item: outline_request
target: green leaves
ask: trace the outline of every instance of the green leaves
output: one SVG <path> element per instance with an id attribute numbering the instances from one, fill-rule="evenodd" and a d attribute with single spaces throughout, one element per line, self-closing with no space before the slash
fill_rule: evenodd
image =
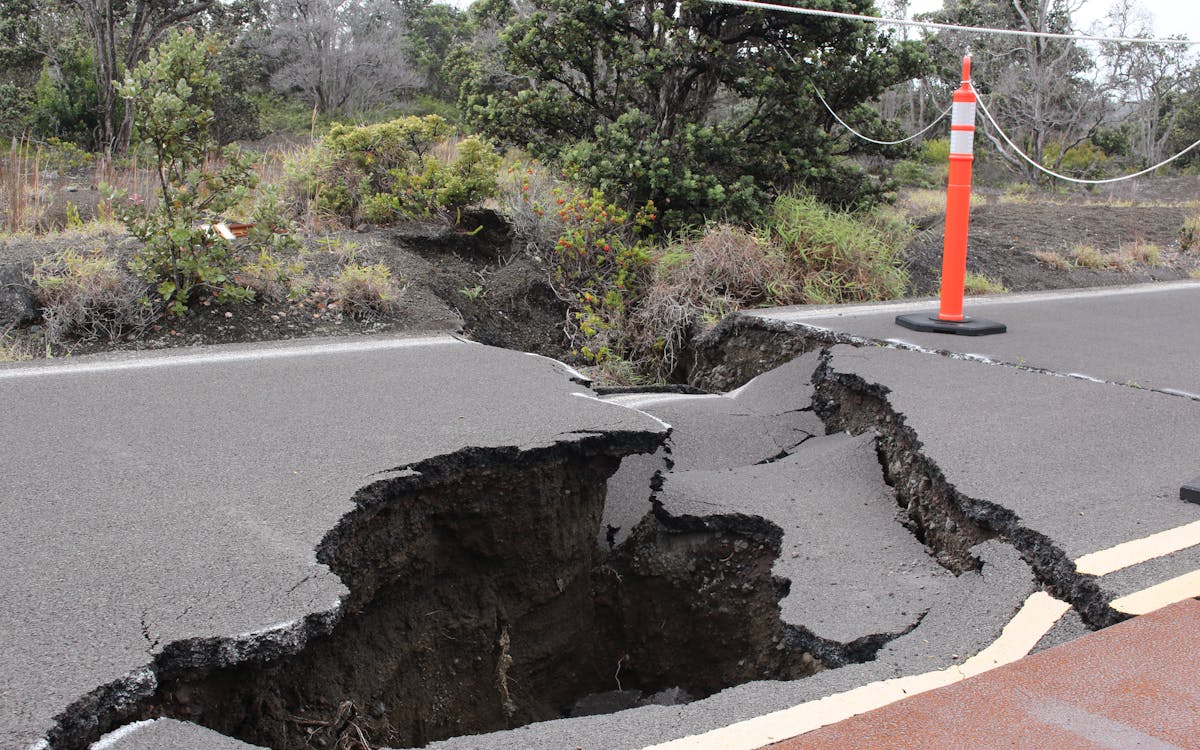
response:
<path id="1" fill-rule="evenodd" d="M 670 231 L 716 219 L 760 220 L 773 196 L 799 184 L 839 203 L 854 203 L 870 192 L 870 183 L 842 165 L 841 146 L 829 133 L 835 125 L 812 95 L 809 82 L 816 81 L 838 109 L 848 111 L 916 72 L 922 61 L 867 24 L 829 19 L 807 19 L 691 0 L 670 3 L 664 0 L 531 0 L 533 13 L 508 23 L 499 56 L 504 76 L 482 64 L 464 71 L 462 103 L 473 123 L 495 138 L 529 148 L 538 157 L 572 164 L 584 180 L 632 207 L 651 199 L 663 209 L 658 231 Z M 870 0 L 828 0 L 829 9 L 859 12 L 871 10 Z M 493 13 L 501 0 L 490 0 Z"/>
<path id="2" fill-rule="evenodd" d="M 213 116 L 212 106 L 220 91 L 220 81 L 211 64 L 222 47 L 214 37 L 202 42 L 192 30 L 174 31 L 116 87 L 134 109 L 138 133 L 155 155 L 161 199 L 150 211 L 139 205 L 125 205 L 120 214 L 132 234 L 144 242 L 130 263 L 130 269 L 153 288 L 172 313 L 182 315 L 197 290 L 211 293 L 221 302 L 245 299 L 253 294 L 231 281 L 239 263 L 232 245 L 201 226 L 214 223 L 222 213 L 240 202 L 256 182 L 252 162 L 231 146 L 216 157 L 209 129 Z"/>

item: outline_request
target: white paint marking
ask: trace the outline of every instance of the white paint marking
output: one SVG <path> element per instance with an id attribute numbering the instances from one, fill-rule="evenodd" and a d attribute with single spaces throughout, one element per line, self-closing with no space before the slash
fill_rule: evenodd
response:
<path id="1" fill-rule="evenodd" d="M 1101 550 L 1081 556 L 1075 562 L 1077 572 L 1085 575 L 1102 576 L 1153 559 L 1171 554 L 1200 544 L 1200 520 L 1182 526 L 1156 533 L 1140 539 L 1132 540 Z"/>
<path id="2" fill-rule="evenodd" d="M 221 364 L 380 351 L 454 345 L 470 346 L 474 344 L 446 336 L 369 340 L 237 350 L 210 349 L 195 354 L 158 353 L 125 359 L 67 362 L 55 361 L 0 370 L 0 379 L 18 379 L 60 375 L 98 374 L 126 371 L 198 365 Z"/>
<path id="3" fill-rule="evenodd" d="M 115 746 L 120 741 L 126 737 L 154 723 L 157 720 L 144 720 L 125 725 L 104 735 L 98 740 L 90 745 L 90 750 L 106 750 Z"/>
<path id="4" fill-rule="evenodd" d="M 604 401 L 631 408 L 639 409 L 652 404 L 678 401 L 723 398 L 718 394 L 689 394 L 667 393 L 634 393 L 630 394 L 615 394 L 602 397 Z"/>
<path id="5" fill-rule="evenodd" d="M 1131 615 L 1140 615 L 1149 613 L 1185 599 L 1200 597 L 1200 570 L 1196 570 L 1112 601 L 1110 606 L 1117 611 Z"/>
<path id="6" fill-rule="evenodd" d="M 962 664 L 913 676 L 880 681 L 724 727 L 716 730 L 655 745 L 644 750 L 755 750 L 769 744 L 797 736 L 918 694 L 957 682 L 1014 661 L 1026 655 L 1069 609 L 1069 605 L 1043 592 L 1036 592 L 1029 597 L 993 644 Z"/>
<path id="7" fill-rule="evenodd" d="M 612 407 L 631 410 L 635 411 L 653 420 L 663 427 L 665 431 L 669 432 L 673 429 L 668 423 L 654 415 L 626 405 L 603 399 L 594 395 L 580 392 L 573 392 L 571 395 L 600 403 Z"/>
<path id="8" fill-rule="evenodd" d="M 928 309 L 937 304 L 936 298 L 924 301 L 848 306 L 808 306 L 760 309 L 741 313 L 746 316 L 785 321 L 798 321 L 891 314 L 900 314 Z M 973 297 L 972 304 L 1004 305 L 1037 302 L 1059 301 L 1165 293 L 1188 290 L 1200 291 L 1200 282 L 1186 280 L 1180 281 L 1122 287 L 1114 289 L 1097 289 L 1066 292 L 1035 292 L 1031 293 Z"/>

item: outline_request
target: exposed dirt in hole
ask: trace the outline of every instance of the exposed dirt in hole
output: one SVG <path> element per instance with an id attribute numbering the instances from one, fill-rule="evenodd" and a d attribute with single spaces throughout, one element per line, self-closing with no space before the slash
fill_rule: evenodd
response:
<path id="1" fill-rule="evenodd" d="M 617 645 L 613 676 L 625 688 L 633 686 L 647 693 L 682 685 L 693 697 L 704 698 L 726 687 L 758 679 L 797 679 L 825 668 L 809 652 L 787 638 L 777 602 L 786 592 L 786 582 L 773 578 L 771 570 L 779 551 L 780 531 L 767 521 L 752 517 L 729 518 L 713 517 L 686 523 L 674 518 L 648 516 L 608 560 L 597 576 L 598 602 L 605 612 L 612 642 Z"/>
<path id="2" fill-rule="evenodd" d="M 566 715 L 583 696 L 614 690 L 651 692 L 674 688 L 681 699 L 705 696 L 747 680 L 797 678 L 824 666 L 785 637 L 777 603 L 784 590 L 770 573 L 779 549 L 779 529 L 754 518 L 702 527 L 670 528 L 649 516 L 629 541 L 606 559 L 596 540 L 607 481 L 624 453 L 653 450 L 661 436 L 622 434 L 587 437 L 580 444 L 534 449 L 472 449 L 431 461 L 362 489 L 354 498 L 358 507 L 323 542 L 317 553 L 351 588 L 336 625 L 323 616 L 304 624 L 306 644 L 296 654 L 270 647 L 257 654 L 216 641 L 174 643 L 155 659 L 156 687 L 149 696 L 99 696 L 88 721 L 63 722 L 52 738 L 55 747 L 85 747 L 101 733 L 133 719 L 165 716 L 191 721 L 245 741 L 274 748 L 333 748 L 364 740 L 374 746 L 419 746 L 435 739 L 506 728 Z"/>

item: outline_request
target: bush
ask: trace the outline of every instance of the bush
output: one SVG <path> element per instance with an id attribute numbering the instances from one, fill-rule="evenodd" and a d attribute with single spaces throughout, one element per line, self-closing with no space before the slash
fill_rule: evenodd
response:
<path id="1" fill-rule="evenodd" d="M 698 325 L 712 323 L 741 308 L 759 305 L 787 304 L 797 300 L 795 286 L 785 259 L 779 249 L 742 229 L 726 225 L 715 225 L 698 238 L 675 242 L 658 255 L 653 279 L 629 320 L 628 355 L 641 370 L 660 380 L 668 379 L 679 363 L 679 357 Z"/>
<path id="2" fill-rule="evenodd" d="M 1179 239 L 1180 251 L 1189 252 L 1200 247 L 1200 215 L 1188 217 L 1180 228 Z"/>
<path id="3" fill-rule="evenodd" d="M 1101 173 L 1108 157 L 1098 146 L 1086 141 L 1067 149 L 1063 154 L 1061 143 L 1049 143 L 1043 149 L 1043 159 L 1045 163 L 1052 165 L 1057 163 L 1060 170 L 1079 176 L 1093 176 Z M 1060 154 L 1062 158 L 1058 162 Z"/>
<path id="4" fill-rule="evenodd" d="M 614 355 L 623 356 L 626 313 L 641 293 L 650 276 L 652 261 L 650 246 L 636 236 L 638 229 L 644 229 L 658 217 L 652 202 L 633 215 L 611 202 L 597 190 L 586 195 L 581 192 L 562 193 L 554 200 L 563 230 L 553 249 L 553 264 L 551 282 L 559 296 L 572 306 L 570 335 L 578 350 L 587 360 L 599 363 Z"/>
<path id="5" fill-rule="evenodd" d="M 333 292 L 339 306 L 348 314 L 360 320 L 376 318 L 394 310 L 399 301 L 403 290 L 392 277 L 390 269 L 382 263 L 368 266 L 357 264 L 346 265 L 333 282 Z"/>
<path id="6" fill-rule="evenodd" d="M 198 41 L 191 30 L 175 31 L 127 76 L 117 91 L 136 111 L 141 138 L 154 155 L 162 202 L 147 211 L 137 204 L 127 205 L 120 215 L 130 232 L 144 243 L 129 266 L 134 273 L 151 285 L 173 313 L 182 315 L 196 292 L 210 292 L 222 302 L 249 298 L 251 293 L 233 282 L 239 263 L 230 243 L 201 227 L 241 201 L 256 182 L 251 163 L 233 147 L 225 149 L 221 164 L 210 163 L 212 139 L 209 128 L 213 120 L 212 104 L 219 92 L 219 78 L 209 67 L 222 46 L 215 40 Z"/>
<path id="7" fill-rule="evenodd" d="M 950 151 L 950 142 L 948 138 L 939 138 L 937 139 L 927 139 L 921 145 L 921 160 L 925 163 L 934 166 L 944 166 L 948 164 Z"/>
<path id="8" fill-rule="evenodd" d="M 114 260 L 98 250 L 82 254 L 70 249 L 36 263 L 30 278 L 42 311 L 48 341 L 57 344 L 69 338 L 115 340 L 124 334 L 138 332 L 152 320 L 153 312 L 144 302 L 146 289 Z"/>
<path id="9" fill-rule="evenodd" d="M 828 304 L 902 298 L 909 278 L 902 261 L 902 248 L 890 242 L 885 234 L 849 213 L 833 210 L 809 196 L 782 196 L 776 201 L 770 224 L 761 231 L 763 239 L 780 244 L 804 303 Z"/>
<path id="10" fill-rule="evenodd" d="M 939 169 L 923 162 L 912 160 L 901 160 L 892 167 L 892 177 L 901 186 L 924 188 L 937 188 L 945 179 L 945 169 Z"/>
<path id="11" fill-rule="evenodd" d="M 474 204 L 496 195 L 500 159 L 491 146 L 472 136 L 455 143 L 454 130 L 442 117 L 431 115 L 423 117 L 406 117 L 367 126 L 334 125 L 320 145 L 297 153 L 284 168 L 300 201 L 319 214 L 353 222 L 360 218 L 383 224 Z"/>

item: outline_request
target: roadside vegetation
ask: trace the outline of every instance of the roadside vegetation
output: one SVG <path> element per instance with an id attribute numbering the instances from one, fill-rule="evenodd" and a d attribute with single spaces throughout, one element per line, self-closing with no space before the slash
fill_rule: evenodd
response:
<path id="1" fill-rule="evenodd" d="M 377 321 L 403 311 L 410 278 L 346 238 L 346 233 L 382 234 L 416 223 L 437 223 L 464 237 L 484 230 L 480 209 L 498 212 L 512 234 L 511 256 L 536 268 L 566 312 L 562 327 L 569 353 L 615 380 L 670 380 L 693 337 L 736 310 L 762 305 L 835 304 L 900 298 L 911 290 L 906 249 L 943 211 L 949 141 L 932 135 L 911 145 L 875 147 L 848 136 L 820 101 L 878 140 L 899 138 L 931 120 L 954 85 L 956 40 L 944 33 L 903 41 L 875 26 L 832 19 L 806 19 L 690 0 L 680 3 L 591 0 L 480 0 L 466 11 L 421 0 L 299 4 L 292 0 L 144 4 L 138 21 L 130 4 L 13 1 L 0 8 L 0 222 L 5 237 L 56 237 L 55 250 L 22 268 L 40 317 L 35 325 L 1 323 L 0 360 L 70 353 L 74 341 L 134 341 L 203 313 L 228 321 L 253 308 L 271 315 Z M 1047 120 L 1014 124 L 1015 133 L 1045 165 L 1076 176 L 1105 176 L 1145 163 L 1200 133 L 1194 60 L 1172 53 L 1148 67 L 1117 69 L 1138 51 L 1115 47 L 1100 58 L 1070 49 L 1072 88 L 1040 103 Z M 1047 185 L 981 134 L 974 203 L 1043 201 Z M 976 62 L 980 90 L 1017 108 L 1035 95 L 1025 84 L 1059 62 L 983 45 Z M 1036 256 L 1049 269 L 1159 267 L 1173 251 L 1147 242 L 1108 252 L 1081 243 Z M 1013 15 L 1007 4 L 988 0 L 980 18 L 962 19 L 956 3 L 930 16 L 935 20 L 1067 30 L 1070 14 Z M 1123 122 L 1106 120 L 1106 104 L 1152 80 L 1172 94 L 1158 102 L 1141 101 Z M 463 304 L 489 300 L 489 280 L 484 274 L 454 289 Z M 1005 292 L 1003 279 L 972 272 L 968 294 Z M 1179 249 L 1195 252 L 1200 218 L 1180 227 Z M 836 9 L 872 13 L 869 0 L 836 0 Z M 115 18 L 112 35 L 96 35 L 96 12 Z"/>

